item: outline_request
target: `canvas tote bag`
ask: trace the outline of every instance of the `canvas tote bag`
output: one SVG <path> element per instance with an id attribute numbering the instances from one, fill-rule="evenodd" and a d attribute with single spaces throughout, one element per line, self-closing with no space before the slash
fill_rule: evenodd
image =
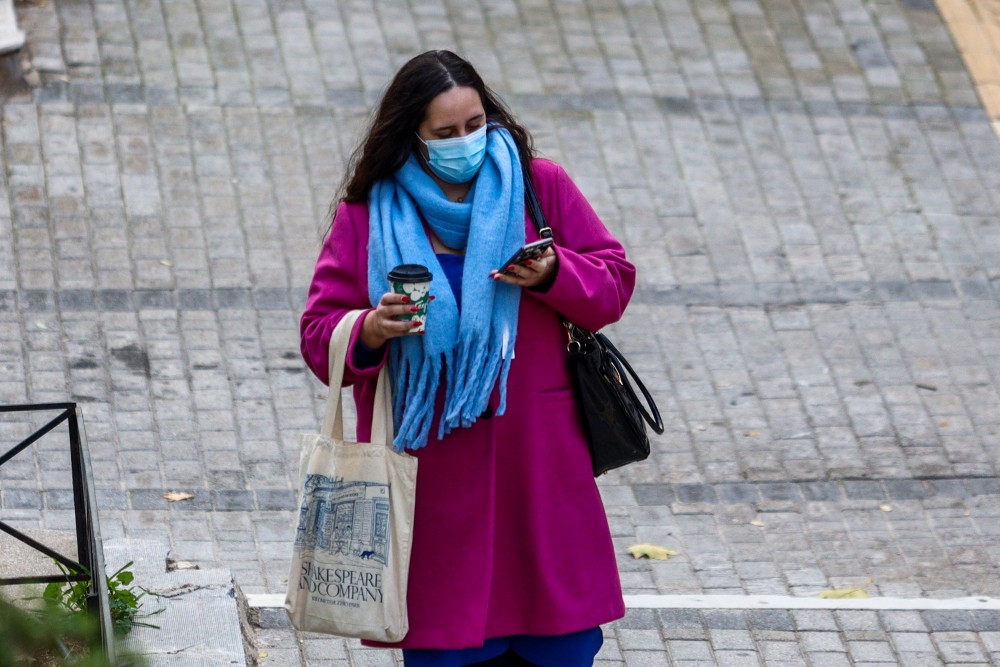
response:
<path id="1" fill-rule="evenodd" d="M 299 630 L 392 643 L 401 640 L 408 631 L 406 600 L 414 509 L 417 458 L 396 452 L 390 445 L 393 431 L 391 390 L 385 366 L 378 376 L 370 444 L 345 441 L 340 390 L 351 333 L 357 320 L 366 311 L 352 311 L 336 326 L 330 341 L 330 389 L 321 433 L 304 435 L 299 477 L 299 511 L 285 605 L 294 626 Z"/>

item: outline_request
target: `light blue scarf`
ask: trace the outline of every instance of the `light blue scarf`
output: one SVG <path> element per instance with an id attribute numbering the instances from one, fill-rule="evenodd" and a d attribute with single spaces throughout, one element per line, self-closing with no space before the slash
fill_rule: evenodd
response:
<path id="1" fill-rule="evenodd" d="M 517 147 L 507 129 L 490 128 L 486 157 L 465 203 L 450 202 L 433 179 L 422 168 L 415 154 L 391 177 L 374 184 L 369 199 L 370 225 L 368 285 L 371 304 L 377 304 L 390 287 L 386 274 L 398 264 L 424 264 L 432 273 L 431 294 L 436 297 L 429 309 L 425 335 L 394 338 L 389 349 L 397 449 L 418 449 L 427 443 L 439 383 L 445 370 L 445 401 L 437 436 L 439 440 L 456 427 L 470 427 L 487 408 L 490 395 L 499 378 L 500 400 L 496 414 L 502 415 L 506 406 L 506 383 L 516 338 L 520 288 L 493 281 L 488 272 L 498 268 L 525 242 L 524 189 Z M 421 216 L 447 246 L 466 250 L 463 271 L 461 315 L 446 276 L 425 233 Z"/>

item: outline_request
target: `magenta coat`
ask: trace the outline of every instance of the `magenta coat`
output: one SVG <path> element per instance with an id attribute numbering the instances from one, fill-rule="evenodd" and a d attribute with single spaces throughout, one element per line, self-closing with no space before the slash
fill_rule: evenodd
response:
<path id="1" fill-rule="evenodd" d="M 515 355 L 509 373 L 506 414 L 478 420 L 471 428 L 456 430 L 438 442 L 436 418 L 427 447 L 414 452 L 419 459 L 413 546 L 408 587 L 409 632 L 398 648 L 454 649 L 481 646 L 485 639 L 519 634 L 550 635 L 576 632 L 621 618 L 625 613 L 615 556 L 605 513 L 594 478 L 566 367 L 566 336 L 558 314 L 582 326 L 596 330 L 620 319 L 634 289 L 635 269 L 563 168 L 548 161 L 534 160 L 533 180 L 546 217 L 554 232 L 560 268 L 547 293 L 522 292 Z M 307 364 L 322 381 L 328 382 L 328 340 L 335 325 L 349 309 L 370 308 L 367 280 L 368 208 L 364 203 L 341 204 L 320 255 L 301 322 L 302 352 Z M 361 442 L 369 438 L 375 378 L 380 367 L 358 369 L 348 353 L 344 385 L 353 384 Z M 527 240 L 539 238 L 531 220 L 525 216 Z M 447 280 L 432 283 L 432 292 L 449 288 Z M 433 326 L 433 304 L 428 315 L 428 326 Z M 350 343 L 356 344 L 361 320 Z M 496 389 L 490 406 L 498 405 Z"/>

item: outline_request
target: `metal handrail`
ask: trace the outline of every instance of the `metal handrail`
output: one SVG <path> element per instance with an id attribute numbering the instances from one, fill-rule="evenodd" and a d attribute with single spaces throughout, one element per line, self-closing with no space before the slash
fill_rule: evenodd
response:
<path id="1" fill-rule="evenodd" d="M 82 414 L 75 402 L 17 405 L 0 405 L 0 413 L 59 411 L 57 416 L 0 456 L 0 466 L 29 447 L 64 422 L 68 424 L 77 548 L 76 561 L 33 539 L 0 520 L 0 530 L 58 562 L 68 570 L 68 574 L 0 578 L 0 586 L 75 581 L 89 581 L 87 597 L 87 611 L 98 619 L 104 652 L 114 665 L 114 636 L 110 616 L 107 585 L 96 500 L 90 468 L 89 449 L 86 445 L 85 431 L 82 427 Z"/>

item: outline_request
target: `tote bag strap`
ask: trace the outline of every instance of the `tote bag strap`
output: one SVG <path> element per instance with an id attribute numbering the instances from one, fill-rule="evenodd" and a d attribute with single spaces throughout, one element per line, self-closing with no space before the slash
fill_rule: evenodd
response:
<path id="1" fill-rule="evenodd" d="M 338 323 L 331 335 L 329 347 L 329 389 L 321 435 L 337 440 L 343 441 L 343 415 L 341 401 L 341 391 L 347 354 L 352 353 L 349 348 L 351 336 L 358 319 L 366 314 L 368 310 L 354 310 L 347 313 Z M 389 445 L 394 437 L 391 391 L 387 363 L 379 372 L 376 385 L 376 393 L 373 407 L 371 443 Z"/>

